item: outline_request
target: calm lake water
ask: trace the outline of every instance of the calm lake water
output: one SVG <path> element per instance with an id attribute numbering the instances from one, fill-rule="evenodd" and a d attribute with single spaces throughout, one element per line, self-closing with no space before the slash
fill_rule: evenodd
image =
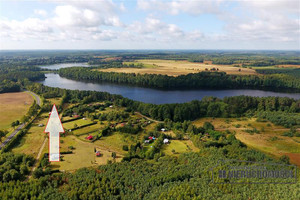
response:
<path id="1" fill-rule="evenodd" d="M 39 67 L 43 69 L 46 69 L 57 70 L 61 68 L 76 67 L 88 67 L 92 66 L 87 63 L 62 63 L 60 64 L 49 65 L 39 66 Z"/>
<path id="2" fill-rule="evenodd" d="M 236 96 L 243 95 L 263 97 L 272 96 L 285 97 L 289 97 L 297 99 L 300 99 L 300 93 L 287 93 L 275 92 L 259 90 L 243 89 L 235 90 L 174 90 L 163 90 L 155 89 L 124 85 L 109 83 L 92 83 L 72 80 L 61 77 L 58 74 L 50 73 L 45 75 L 47 78 L 43 81 L 39 82 L 45 85 L 52 87 L 58 87 L 68 89 L 77 90 L 103 91 L 108 92 L 114 94 L 119 94 L 123 96 L 131 99 L 148 103 L 160 104 L 171 103 L 181 103 L 188 102 L 194 100 L 200 100 L 206 96 L 214 96 L 220 98 L 231 96 Z"/>

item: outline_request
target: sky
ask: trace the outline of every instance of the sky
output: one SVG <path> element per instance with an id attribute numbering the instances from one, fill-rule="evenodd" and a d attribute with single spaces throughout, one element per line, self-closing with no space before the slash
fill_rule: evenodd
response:
<path id="1" fill-rule="evenodd" d="M 248 49 L 277 50 L 300 50 L 300 1 L 295 0 L 171 0 L 41 0 L 0 0 L 0 49 L 4 50 L 23 49 Z"/>

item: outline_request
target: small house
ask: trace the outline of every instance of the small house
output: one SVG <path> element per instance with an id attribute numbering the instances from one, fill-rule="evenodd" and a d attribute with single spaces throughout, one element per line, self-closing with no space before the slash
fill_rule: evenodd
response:
<path id="1" fill-rule="evenodd" d="M 144 143 L 150 143 L 150 140 L 145 140 Z"/>
<path id="2" fill-rule="evenodd" d="M 113 106 L 111 105 L 108 107 L 113 108 Z"/>
<path id="3" fill-rule="evenodd" d="M 86 139 L 91 140 L 93 139 L 93 136 L 91 135 L 87 137 L 86 138 Z"/>
<path id="4" fill-rule="evenodd" d="M 43 127 L 45 125 L 43 124 L 39 124 L 38 127 Z"/>
<path id="5" fill-rule="evenodd" d="M 149 136 L 148 139 L 151 140 L 154 138 L 151 136 Z"/>
<path id="6" fill-rule="evenodd" d="M 164 128 L 162 128 L 161 131 L 164 132 L 167 130 Z"/>
<path id="7" fill-rule="evenodd" d="M 168 144 L 169 142 L 169 141 L 166 137 L 163 141 L 164 144 Z"/>
<path id="8" fill-rule="evenodd" d="M 79 118 L 81 116 L 77 115 L 73 115 L 74 118 Z"/>
<path id="9" fill-rule="evenodd" d="M 98 157 L 102 156 L 101 155 L 100 151 L 96 151 L 96 156 Z"/>
<path id="10" fill-rule="evenodd" d="M 84 120 L 88 120 L 86 118 L 82 118 Z"/>

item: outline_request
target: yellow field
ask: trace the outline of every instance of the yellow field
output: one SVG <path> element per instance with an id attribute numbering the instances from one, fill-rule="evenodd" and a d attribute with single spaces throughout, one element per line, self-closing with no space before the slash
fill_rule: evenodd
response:
<path id="1" fill-rule="evenodd" d="M 85 167 L 95 167 L 95 166 L 107 164 L 108 160 L 114 161 L 113 160 L 111 156 L 113 151 L 112 151 L 101 146 L 95 143 L 85 142 L 75 137 L 75 136 L 70 135 L 65 137 L 61 137 L 61 140 L 64 142 L 60 144 L 60 152 L 67 151 L 69 146 L 72 146 L 76 149 L 74 149 L 72 154 L 62 154 L 63 158 L 61 162 L 59 162 L 51 163 L 51 167 L 52 169 L 56 169 L 70 171 Z M 116 162 L 120 162 L 123 157 L 123 155 L 116 151 L 117 157 L 115 160 Z M 95 149 L 101 153 L 101 157 L 96 157 L 94 150 Z"/>
<path id="2" fill-rule="evenodd" d="M 211 122 L 215 127 L 215 129 L 221 131 L 228 130 L 236 133 L 235 137 L 244 143 L 249 147 L 256 149 L 273 156 L 278 158 L 283 155 L 289 156 L 291 162 L 300 166 L 300 137 L 290 137 L 282 136 L 283 133 L 289 130 L 281 126 L 277 126 L 273 124 L 268 122 L 256 122 L 256 118 L 246 119 L 248 118 L 237 120 L 239 119 L 214 118 L 204 118 L 192 122 L 197 126 L 202 126 L 205 121 Z M 250 134 L 244 131 L 247 129 L 253 129 L 254 127 L 261 132 L 259 133 Z M 269 126 L 266 125 L 269 123 Z"/>
<path id="3" fill-rule="evenodd" d="M 44 114 L 37 118 L 33 123 L 28 131 L 22 138 L 15 148 L 12 149 L 13 152 L 18 153 L 24 153 L 36 157 L 42 145 L 46 135 L 46 133 L 44 133 L 46 122 L 47 124 L 48 119 L 48 115 L 49 114 L 45 113 Z M 44 126 L 39 128 L 38 124 L 43 124 Z M 48 146 L 48 145 L 49 144 L 45 145 Z"/>
<path id="4" fill-rule="evenodd" d="M 170 144 L 168 144 L 164 145 L 164 153 L 167 155 L 171 155 L 178 156 L 180 153 L 195 152 L 199 150 L 197 147 L 195 147 L 193 143 L 189 140 L 170 140 Z M 175 151 L 173 154 L 172 150 L 176 150 Z"/>
<path id="5" fill-rule="evenodd" d="M 116 68 L 102 69 L 99 71 L 112 72 L 132 73 L 147 74 L 161 74 L 165 75 L 174 76 L 183 75 L 191 73 L 197 73 L 202 71 L 209 70 L 213 68 L 217 69 L 218 68 L 220 72 L 225 72 L 229 74 L 256 74 L 255 69 L 243 68 L 233 67 L 233 65 L 221 65 L 207 64 L 184 61 L 164 60 L 137 60 L 131 63 L 141 63 L 146 66 L 143 68 Z M 130 63 L 126 62 L 128 64 Z M 238 70 L 241 69 L 241 71 Z"/>
<path id="6" fill-rule="evenodd" d="M 11 130 L 10 125 L 13 121 L 20 120 L 27 112 L 34 100 L 32 96 L 29 93 L 25 92 L 18 92 L 16 93 L 6 93 L 0 94 L 0 108 L 1 112 L 0 119 L 0 130 L 3 129 Z"/>

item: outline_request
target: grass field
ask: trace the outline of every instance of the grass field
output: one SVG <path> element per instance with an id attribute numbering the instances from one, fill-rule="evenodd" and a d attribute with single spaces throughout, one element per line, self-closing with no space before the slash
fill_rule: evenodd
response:
<path id="1" fill-rule="evenodd" d="M 94 132 L 96 132 L 105 126 L 103 125 L 95 124 L 93 125 L 79 129 L 72 131 L 74 135 L 79 135 L 91 133 Z"/>
<path id="2" fill-rule="evenodd" d="M 134 62 L 126 62 L 126 64 L 136 63 L 140 63 L 144 64 L 145 68 L 117 68 L 101 69 L 101 71 L 112 72 L 132 73 L 149 74 L 161 74 L 165 75 L 174 76 L 182 75 L 192 73 L 197 73 L 201 71 L 205 71 L 206 67 L 209 70 L 213 68 L 218 68 L 219 70 L 220 71 L 225 72 L 229 74 L 256 74 L 255 70 L 247 68 L 240 68 L 241 70 L 240 72 L 238 67 L 233 67 L 233 65 L 219 65 L 209 64 L 197 63 L 185 61 L 163 60 L 137 60 Z"/>
<path id="3" fill-rule="evenodd" d="M 133 135 L 121 133 L 114 133 L 108 136 L 104 137 L 103 137 L 99 140 L 95 141 L 94 144 L 96 144 L 98 146 L 108 150 L 117 152 L 121 154 L 127 153 L 122 149 L 123 144 L 124 145 L 128 145 L 129 146 L 135 142 L 139 141 L 141 136 L 139 135 Z"/>
<path id="4" fill-rule="evenodd" d="M 85 125 L 91 123 L 92 123 L 92 121 L 88 119 L 84 119 L 82 118 L 74 121 L 63 123 L 63 127 L 68 130 L 69 129 L 71 129 L 75 127 L 75 125 L 80 126 Z"/>
<path id="5" fill-rule="evenodd" d="M 69 150 L 68 146 L 74 146 L 73 154 L 62 154 L 63 158 L 62 158 L 61 162 L 54 163 L 50 164 L 52 169 L 56 169 L 70 171 L 77 170 L 75 169 L 86 167 L 94 167 L 100 165 L 107 164 L 108 160 L 113 161 L 112 152 L 116 152 L 117 155 L 116 162 L 120 162 L 123 156 L 120 152 L 111 150 L 100 145 L 96 143 L 85 142 L 72 135 L 69 135 L 65 137 L 61 137 L 61 141 L 64 141 L 60 145 L 60 150 L 61 152 Z M 101 157 L 96 157 L 94 150 L 96 150 L 101 152 Z"/>
<path id="6" fill-rule="evenodd" d="M 166 155 L 174 155 L 176 156 L 182 153 L 190 152 L 195 151 L 193 152 L 198 151 L 198 147 L 197 149 L 190 140 L 170 140 L 170 144 L 165 144 L 163 150 Z M 175 152 L 174 153 L 171 151 L 175 150 Z"/>
<path id="7" fill-rule="evenodd" d="M 45 127 L 46 126 L 40 127 L 37 126 L 40 124 L 46 125 L 48 119 L 48 115 L 49 114 L 45 113 L 39 117 L 35 120 L 26 134 L 22 138 L 15 148 L 12 149 L 13 152 L 18 153 L 24 153 L 30 155 L 34 155 L 32 156 L 36 157 L 42 145 L 46 135 L 46 133 L 44 133 Z"/>
<path id="8" fill-rule="evenodd" d="M 50 99 L 46 99 L 49 100 L 51 103 L 52 104 L 60 105 L 61 101 L 62 98 L 48 98 Z"/>
<path id="9" fill-rule="evenodd" d="M 0 94 L 0 108 L 1 112 L 0 119 L 0 130 L 3 129 L 11 130 L 10 125 L 13 121 L 20 120 L 27 112 L 34 100 L 32 96 L 29 93 L 25 92 L 18 92 L 16 93 L 6 93 Z"/>
<path id="10" fill-rule="evenodd" d="M 237 119 L 215 118 L 203 118 L 192 122 L 197 126 L 202 126 L 205 121 L 211 122 L 215 127 L 216 130 L 228 130 L 236 133 L 236 138 L 245 143 L 248 147 L 256 149 L 273 156 L 277 158 L 281 157 L 283 155 L 289 155 L 291 163 L 298 164 L 296 165 L 300 166 L 300 138 L 296 137 L 290 137 L 282 136 L 283 133 L 289 130 L 281 126 L 277 126 L 271 123 L 267 122 L 256 122 L 255 118 L 248 119 L 248 118 Z M 249 134 L 244 130 L 256 128 L 260 133 Z"/>

